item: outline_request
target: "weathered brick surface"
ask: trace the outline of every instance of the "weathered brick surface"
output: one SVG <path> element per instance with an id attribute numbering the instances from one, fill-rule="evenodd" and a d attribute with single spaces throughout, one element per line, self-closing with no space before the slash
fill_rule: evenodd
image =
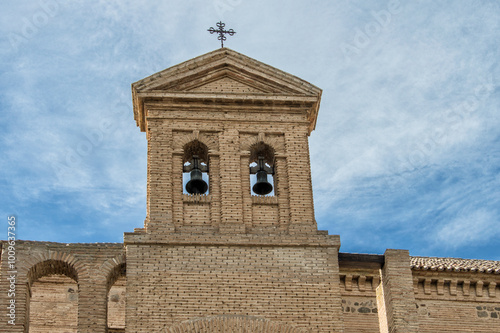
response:
<path id="1" fill-rule="evenodd" d="M 108 325 L 108 328 L 119 329 L 125 329 L 125 315 L 126 293 L 126 277 L 121 275 L 114 284 L 109 291 L 108 296 L 108 317 L 107 321 Z"/>
<path id="2" fill-rule="evenodd" d="M 30 325 L 29 329 L 30 333 L 42 332 L 55 333 L 77 332 L 78 316 L 78 284 L 70 278 L 63 275 L 51 275 L 42 277 L 32 285 L 29 311 Z"/>
<path id="3" fill-rule="evenodd" d="M 220 246 L 170 246 L 146 245 L 140 246 L 128 245 L 127 250 L 127 258 L 137 258 L 137 267 L 128 260 L 127 330 L 131 332 L 144 332 L 159 331 L 174 324 L 194 318 L 229 314 L 254 316 L 280 322 L 284 322 L 316 332 L 334 332 L 338 327 L 329 315 L 337 312 L 338 305 L 334 296 L 338 291 L 335 268 L 329 260 L 327 250 L 319 248 Z"/>
<path id="4" fill-rule="evenodd" d="M 343 317 L 345 329 L 345 333 L 374 333 L 379 332 L 379 324 L 377 303 L 375 297 L 367 296 L 358 296 L 354 297 L 343 297 L 342 303 Z"/>

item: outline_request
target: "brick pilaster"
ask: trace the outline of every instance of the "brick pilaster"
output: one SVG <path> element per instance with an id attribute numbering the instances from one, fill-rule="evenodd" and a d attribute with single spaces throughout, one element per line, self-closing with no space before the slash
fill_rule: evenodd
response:
<path id="1" fill-rule="evenodd" d="M 220 229 L 221 233 L 245 233 L 245 227 L 243 217 L 242 196 L 240 162 L 239 157 L 239 138 L 237 130 L 229 128 L 220 134 L 220 148 L 221 152 L 220 159 L 221 176 L 220 180 L 221 190 L 221 220 Z"/>
<path id="2" fill-rule="evenodd" d="M 148 206 L 147 228 L 150 233 L 169 233 L 175 231 L 172 214 L 172 197 L 173 193 L 172 188 L 172 163 L 172 149 L 171 145 L 172 139 L 172 131 L 168 122 L 150 122 L 156 126 L 150 126 L 148 146 Z M 182 177 L 182 169 L 177 172 Z"/>
<path id="3" fill-rule="evenodd" d="M 418 316 L 414 294 L 413 280 L 410 265 L 410 259 L 408 250 L 399 250 L 387 249 L 385 253 L 385 264 L 381 271 L 382 282 L 378 293 L 379 303 L 379 307 L 382 313 L 385 311 L 386 316 L 379 316 L 381 320 L 380 326 L 383 330 L 387 326 L 387 333 L 417 333 L 419 328 Z"/>
<path id="4" fill-rule="evenodd" d="M 312 189 L 308 142 L 307 137 L 307 127 L 301 128 L 291 128 L 285 134 L 286 152 L 288 156 L 288 162 L 290 166 L 288 169 L 288 180 L 290 200 L 290 223 L 289 230 L 291 234 L 299 234 L 316 232 L 317 228 L 314 218 L 313 198 Z"/>
<path id="5" fill-rule="evenodd" d="M 106 281 L 102 279 L 96 279 L 89 276 L 87 276 L 79 281 L 78 313 L 78 333 L 105 333 L 107 330 L 107 290 Z"/>

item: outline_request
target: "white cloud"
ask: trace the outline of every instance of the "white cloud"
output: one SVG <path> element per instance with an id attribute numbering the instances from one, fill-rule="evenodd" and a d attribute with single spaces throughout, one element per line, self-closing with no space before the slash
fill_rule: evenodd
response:
<path id="1" fill-rule="evenodd" d="M 474 211 L 461 213 L 453 219 L 440 227 L 433 238 L 436 243 L 435 245 L 444 246 L 448 248 L 456 248 L 464 246 L 473 247 L 497 237 L 500 235 L 500 229 L 498 226 L 499 216 L 494 212 L 480 208 Z"/>

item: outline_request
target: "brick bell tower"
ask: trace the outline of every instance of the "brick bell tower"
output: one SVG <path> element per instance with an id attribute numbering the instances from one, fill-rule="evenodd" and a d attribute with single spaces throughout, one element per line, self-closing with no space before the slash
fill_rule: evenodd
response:
<path id="1" fill-rule="evenodd" d="M 339 238 L 317 230 L 314 214 L 308 144 L 308 137 L 315 126 L 321 97 L 321 89 L 296 77 L 226 48 L 222 48 L 172 67 L 132 84 L 134 119 L 148 139 L 147 200 L 147 216 L 143 227 L 125 235 L 127 262 L 127 332 L 157 332 L 198 320 L 237 316 L 250 322 L 254 319 L 269 322 L 284 328 L 318 332 L 343 332 L 338 275 L 338 260 Z"/>

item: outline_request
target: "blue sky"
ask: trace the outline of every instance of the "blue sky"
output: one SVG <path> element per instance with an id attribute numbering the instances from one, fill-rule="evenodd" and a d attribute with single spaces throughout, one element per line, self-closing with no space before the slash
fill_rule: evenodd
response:
<path id="1" fill-rule="evenodd" d="M 0 6 L 0 121 L 3 129 L 0 135 L 0 210 L 6 235 L 7 215 L 17 215 L 20 239 L 62 242 L 122 242 L 124 232 L 143 226 L 146 210 L 146 140 L 133 121 L 130 84 L 161 70 L 220 47 L 218 40 L 206 30 L 221 19 L 237 32 L 225 46 L 300 77 L 324 90 L 317 126 L 310 138 L 310 145 L 316 217 L 319 228 L 341 236 L 341 252 L 382 253 L 388 248 L 402 248 L 417 256 L 441 256 L 500 260 L 500 51 L 500 2 L 494 1 L 250 1 L 234 0 L 200 1 L 44 1 L 4 2 Z"/>

